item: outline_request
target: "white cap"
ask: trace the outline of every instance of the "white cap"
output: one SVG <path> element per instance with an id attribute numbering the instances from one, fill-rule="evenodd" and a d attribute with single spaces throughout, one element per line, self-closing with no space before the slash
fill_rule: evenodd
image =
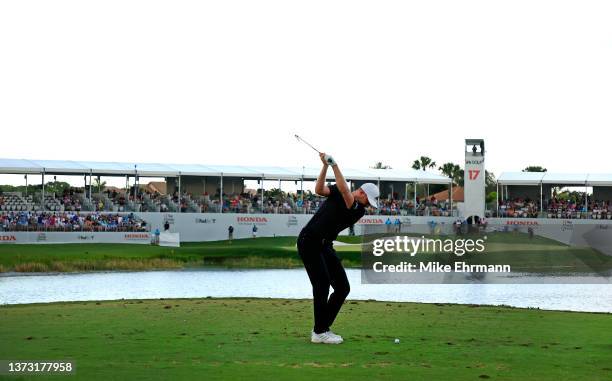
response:
<path id="1" fill-rule="evenodd" d="M 360 188 L 366 193 L 368 200 L 369 204 L 375 208 L 378 208 L 378 203 L 376 199 L 378 198 L 380 193 L 378 188 L 375 184 L 371 183 L 363 183 Z"/>

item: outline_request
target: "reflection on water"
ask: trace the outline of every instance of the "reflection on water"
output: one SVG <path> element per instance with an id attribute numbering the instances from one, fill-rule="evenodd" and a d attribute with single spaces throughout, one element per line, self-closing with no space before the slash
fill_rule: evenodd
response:
<path id="1" fill-rule="evenodd" d="M 77 274 L 0 276 L 0 304 L 16 304 L 63 301 L 172 298 L 233 297 L 311 298 L 311 288 L 304 269 L 276 270 L 201 270 L 89 273 Z M 349 299 L 447 303 L 505 305 L 546 309 L 603 312 L 612 312 L 612 284 L 428 284 L 424 285 L 404 284 L 361 284 L 360 270 L 351 269 L 347 271 L 351 285 Z"/>

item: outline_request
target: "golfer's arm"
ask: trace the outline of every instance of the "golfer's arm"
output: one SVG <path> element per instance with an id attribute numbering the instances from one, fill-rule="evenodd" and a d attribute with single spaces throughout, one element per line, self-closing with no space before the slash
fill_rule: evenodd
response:
<path id="1" fill-rule="evenodd" d="M 350 191 L 345 179 L 337 164 L 331 167 L 334 173 L 336 181 L 336 185 L 344 200 L 348 209 L 353 205 L 354 201 L 354 197 Z"/>
<path id="2" fill-rule="evenodd" d="M 315 187 L 315 193 L 321 196 L 327 197 L 330 193 L 329 187 L 327 187 L 326 183 L 325 185 L 328 166 L 327 164 L 324 164 L 318 177 L 317 180 Z"/>

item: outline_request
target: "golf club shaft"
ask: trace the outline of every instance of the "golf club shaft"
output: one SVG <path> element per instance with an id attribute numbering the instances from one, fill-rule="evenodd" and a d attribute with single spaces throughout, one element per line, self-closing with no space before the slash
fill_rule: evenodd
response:
<path id="1" fill-rule="evenodd" d="M 295 136 L 297 140 L 302 142 L 307 145 L 318 153 L 320 153 L 320 151 L 318 150 L 309 143 L 303 139 L 298 135 L 296 134 Z"/>

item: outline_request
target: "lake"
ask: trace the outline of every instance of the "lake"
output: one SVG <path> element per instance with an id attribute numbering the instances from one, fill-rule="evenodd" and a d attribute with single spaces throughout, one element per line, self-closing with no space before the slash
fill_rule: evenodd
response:
<path id="1" fill-rule="evenodd" d="M 132 272 L 112 272 L 65 274 L 5 274 L 0 277 L 0 304 L 46 303 L 64 301 L 176 298 L 230 297 L 286 298 L 311 298 L 311 287 L 304 269 L 251 269 L 247 270 L 199 269 L 187 270 Z M 352 287 L 349 299 L 362 300 L 372 299 L 386 301 L 499 305 L 557 310 L 612 312 L 612 284 L 402 284 L 361 284 L 360 269 L 348 269 L 347 274 Z"/>

